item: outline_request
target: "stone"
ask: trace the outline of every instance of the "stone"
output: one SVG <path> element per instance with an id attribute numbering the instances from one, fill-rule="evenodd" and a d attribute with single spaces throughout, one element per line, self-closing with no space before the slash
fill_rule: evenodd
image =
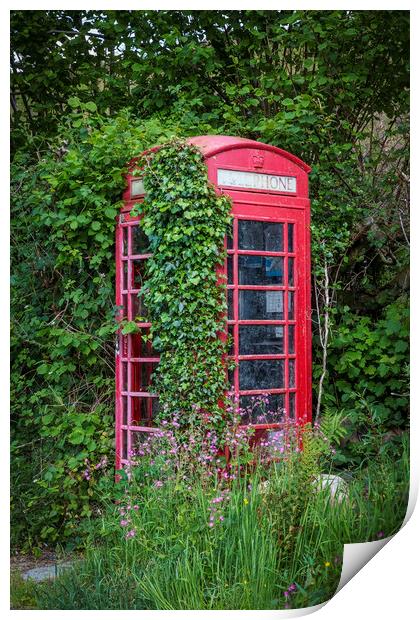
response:
<path id="1" fill-rule="evenodd" d="M 316 486 L 317 490 L 326 489 L 330 490 L 330 495 L 332 500 L 338 503 L 341 503 L 345 500 L 347 500 L 349 495 L 348 486 L 344 479 L 337 475 L 321 474 L 315 479 L 313 484 Z"/>
<path id="2" fill-rule="evenodd" d="M 74 562 L 69 561 L 66 562 L 51 564 L 37 567 L 29 570 L 23 573 L 22 576 L 25 581 L 31 579 L 37 582 L 54 579 L 64 571 L 69 569 L 74 566 Z"/>

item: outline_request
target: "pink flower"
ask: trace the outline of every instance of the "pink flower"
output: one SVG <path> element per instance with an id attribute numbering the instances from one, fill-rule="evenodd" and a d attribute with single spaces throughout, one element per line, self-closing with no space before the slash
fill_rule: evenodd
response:
<path id="1" fill-rule="evenodd" d="M 123 527 L 127 526 L 129 522 L 128 520 L 124 519 L 120 521 L 120 525 Z"/>
<path id="2" fill-rule="evenodd" d="M 163 486 L 163 482 L 159 480 L 158 480 L 154 482 L 154 486 L 157 488 L 159 488 Z"/>
<path id="3" fill-rule="evenodd" d="M 126 539 L 133 538 L 135 536 L 136 532 L 136 530 L 134 529 L 127 531 L 125 538 L 126 536 Z"/>

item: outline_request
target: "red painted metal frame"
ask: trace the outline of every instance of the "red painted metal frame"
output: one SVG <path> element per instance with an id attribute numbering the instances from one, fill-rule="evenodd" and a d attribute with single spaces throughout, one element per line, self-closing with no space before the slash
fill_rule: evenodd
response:
<path id="1" fill-rule="evenodd" d="M 295 156 L 276 147 L 245 139 L 226 136 L 198 136 L 188 140 L 202 150 L 208 169 L 209 181 L 215 185 L 218 191 L 232 197 L 234 222 L 233 248 L 227 251 L 234 261 L 234 282 L 227 287 L 233 291 L 233 320 L 227 320 L 227 325 L 233 325 L 234 341 L 234 358 L 237 364 L 234 374 L 235 397 L 257 394 L 285 394 L 288 419 L 290 394 L 295 394 L 295 419 L 302 425 L 310 421 L 312 416 L 310 261 L 310 203 L 308 197 L 308 175 L 310 168 Z M 159 362 L 158 356 L 152 354 L 138 357 L 133 356 L 135 335 L 123 336 L 119 333 L 116 355 L 116 465 L 118 469 L 128 460 L 135 434 L 156 432 L 151 413 L 152 401 L 157 397 L 146 390 L 139 390 L 140 364 L 147 365 L 150 379 L 150 364 Z M 126 319 L 134 320 L 132 302 L 139 289 L 133 288 L 133 260 L 146 261 L 149 254 L 132 254 L 132 234 L 127 235 L 127 253 L 123 254 L 123 237 L 125 228 L 131 231 L 140 218 L 129 216 L 134 204 L 141 202 L 141 197 L 132 198 L 130 194 L 131 182 L 137 175 L 128 174 L 123 207 L 117 221 L 116 244 L 116 304 L 120 307 L 119 318 L 123 319 L 125 306 Z M 238 220 L 250 220 L 284 223 L 284 251 L 274 252 L 238 249 Z M 252 190 L 217 186 L 217 172 L 218 168 L 296 177 L 296 193 L 268 190 Z M 238 285 L 238 259 L 240 255 L 284 257 L 283 282 L 280 286 Z M 283 291 L 284 318 L 280 320 L 239 320 L 239 290 Z M 239 363 L 243 360 L 284 360 L 284 386 L 277 389 L 239 390 Z M 239 325 L 283 325 L 283 354 L 239 355 Z M 148 420 L 142 425 L 133 405 L 141 398 L 147 401 Z M 288 384 L 288 359 L 295 359 L 295 388 L 290 388 Z M 287 251 L 287 223 L 294 224 L 294 252 Z M 295 325 L 295 354 L 288 352 L 288 325 Z M 280 423 L 252 424 L 258 435 L 270 429 L 282 428 Z M 295 259 L 293 287 L 288 284 L 288 257 Z M 289 320 L 287 298 L 289 292 L 294 293 L 294 317 Z M 143 331 L 150 326 L 150 322 L 137 323 Z M 131 161 L 131 169 L 137 165 L 138 157 Z M 223 271 L 227 276 L 227 260 Z M 126 263 L 126 280 L 123 274 Z"/>

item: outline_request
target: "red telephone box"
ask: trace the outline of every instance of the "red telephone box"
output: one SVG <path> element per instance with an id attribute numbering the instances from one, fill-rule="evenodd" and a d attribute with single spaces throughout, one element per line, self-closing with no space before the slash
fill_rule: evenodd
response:
<path id="1" fill-rule="evenodd" d="M 239 405 L 249 411 L 251 401 L 255 406 L 242 423 L 255 427 L 255 436 L 280 429 L 288 420 L 304 425 L 311 420 L 311 315 L 310 292 L 310 202 L 308 198 L 308 180 L 309 166 L 293 155 L 279 148 L 251 140 L 226 136 L 199 136 L 187 140 L 202 150 L 208 169 L 208 176 L 219 192 L 227 194 L 232 198 L 233 224 L 231 234 L 226 238 L 227 258 L 225 262 L 228 303 L 227 330 L 234 342 L 229 355 L 237 364 L 229 378 Z M 116 468 L 126 463 L 144 433 L 156 432 L 154 418 L 158 408 L 158 396 L 150 391 L 150 378 L 159 361 L 159 356 L 137 334 L 119 335 L 116 359 Z M 148 254 L 148 241 L 138 224 L 139 218 L 129 216 L 134 204 L 141 202 L 144 190 L 141 178 L 128 174 L 123 206 L 118 221 L 116 237 L 116 304 L 121 308 L 120 317 L 136 322 L 144 334 L 150 327 L 138 296 L 142 286 Z"/>

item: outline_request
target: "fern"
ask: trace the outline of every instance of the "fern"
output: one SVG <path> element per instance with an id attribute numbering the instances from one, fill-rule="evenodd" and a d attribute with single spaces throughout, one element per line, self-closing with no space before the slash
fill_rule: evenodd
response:
<path id="1" fill-rule="evenodd" d="M 320 426 L 320 433 L 328 440 L 330 444 L 334 444 L 339 445 L 341 440 L 346 436 L 347 430 L 345 423 L 348 417 L 343 410 L 337 410 L 326 406 L 325 411 L 321 419 Z"/>

